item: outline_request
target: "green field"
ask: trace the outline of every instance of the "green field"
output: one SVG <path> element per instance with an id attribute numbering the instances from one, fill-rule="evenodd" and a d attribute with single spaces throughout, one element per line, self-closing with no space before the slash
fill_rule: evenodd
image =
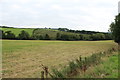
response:
<path id="1" fill-rule="evenodd" d="M 0 28 L 0 30 L 7 31 L 12 31 L 17 37 L 19 33 L 23 30 L 27 31 L 30 35 L 32 35 L 32 31 L 35 29 L 30 28 L 32 29 L 27 29 L 23 28 L 25 29 L 19 28 Z"/>
<path id="2" fill-rule="evenodd" d="M 32 33 L 34 29 L 35 28 L 0 28 L 0 30 L 7 31 L 12 31 L 17 37 L 18 35 L 22 30 L 27 31 L 31 36 L 32 34 Z M 47 29 L 39 29 L 40 33 L 43 34 L 49 34 L 57 36 L 55 35 L 57 32 L 61 32 L 57 30 Z"/>
<path id="3" fill-rule="evenodd" d="M 55 40 L 57 32 L 58 33 L 64 34 L 62 33 L 67 34 L 76 35 L 74 34 L 79 35 L 78 33 L 75 33 L 62 31 L 50 29 L 39 29 L 37 32 L 43 36 L 45 36 L 45 34 L 49 34 L 49 37 L 54 40 Z M 34 28 L 0 28 L 0 30 L 1 30 L 5 31 L 3 32 L 10 31 L 16 35 L 16 37 L 19 35 L 22 30 L 23 30 L 29 33 L 30 35 L 31 36 L 33 32 Z"/>
<path id="4" fill-rule="evenodd" d="M 116 47 L 116 44 L 112 41 L 49 41 L 31 40 L 3 40 L 2 42 L 3 46 L 2 51 L 3 49 L 3 54 L 2 52 L 3 58 L 2 56 L 3 62 L 3 77 L 10 78 L 38 78 L 40 77 L 41 65 L 42 64 L 47 65 L 49 68 L 54 67 L 60 68 L 60 67 L 65 65 L 70 61 L 75 59 L 79 57 L 80 55 L 84 57 L 85 56 L 90 56 L 91 54 L 103 51 L 105 51 L 112 47 Z"/>

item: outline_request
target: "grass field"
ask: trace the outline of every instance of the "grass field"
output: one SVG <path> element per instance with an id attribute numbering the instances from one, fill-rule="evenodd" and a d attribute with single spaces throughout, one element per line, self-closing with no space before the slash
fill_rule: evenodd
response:
<path id="1" fill-rule="evenodd" d="M 46 36 L 44 35 L 49 34 L 49 37 L 53 40 L 57 39 L 56 38 L 56 34 L 59 33 L 64 34 L 62 33 L 67 34 L 76 35 L 74 34 L 79 35 L 78 33 L 75 33 L 62 31 L 50 29 L 40 29 L 36 31 L 38 32 L 37 33 L 41 34 L 42 36 Z M 5 31 L 3 32 L 10 31 L 16 35 L 16 37 L 19 35 L 22 30 L 23 30 L 29 33 L 30 35 L 31 36 L 33 32 L 34 28 L 0 28 L 0 30 L 1 30 Z"/>
<path id="2" fill-rule="evenodd" d="M 41 69 L 41 64 L 47 65 L 49 68 L 54 67 L 60 68 L 58 67 L 63 66 L 65 65 L 71 60 L 73 60 L 77 58 L 81 55 L 82 56 L 88 56 L 92 54 L 93 53 L 102 52 L 100 51 L 105 51 L 110 48 L 113 47 L 117 46 L 116 45 L 113 41 L 47 41 L 29 40 L 4 40 L 2 41 L 3 47 L 3 58 L 2 56 L 3 62 L 3 77 L 10 78 L 39 78 L 40 76 L 40 72 L 42 68 Z"/>
<path id="3" fill-rule="evenodd" d="M 7 31 L 12 31 L 17 37 L 18 35 L 22 30 L 27 31 L 31 36 L 32 34 L 32 33 L 34 29 L 35 28 L 0 28 L 0 30 Z M 49 29 L 39 29 L 41 35 L 42 34 L 49 34 L 55 36 L 56 36 L 56 33 L 61 31 Z"/>
<path id="4" fill-rule="evenodd" d="M 12 31 L 17 37 L 19 33 L 23 30 L 27 31 L 30 35 L 32 35 L 32 31 L 35 29 L 30 28 L 32 29 L 28 29 L 16 28 L 0 28 L 0 30 L 7 31 Z"/>
<path id="5" fill-rule="evenodd" d="M 118 54 L 119 53 L 115 52 L 110 56 L 110 55 L 103 58 L 102 57 L 102 62 L 101 60 L 100 64 L 92 66 L 89 68 L 88 69 L 85 73 L 81 73 L 74 77 L 77 78 L 118 78 Z"/>

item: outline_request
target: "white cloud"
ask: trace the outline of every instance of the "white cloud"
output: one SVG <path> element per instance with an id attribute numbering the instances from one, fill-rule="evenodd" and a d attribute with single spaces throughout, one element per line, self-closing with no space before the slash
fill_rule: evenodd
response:
<path id="1" fill-rule="evenodd" d="M 64 8 L 58 5 L 52 5 L 51 8 L 55 10 L 63 10 Z"/>
<path id="2" fill-rule="evenodd" d="M 58 27 L 65 27 L 75 29 L 80 29 L 100 31 L 107 31 L 109 27 L 109 24 L 114 20 L 114 16 L 117 15 L 118 3 L 119 0 L 81 0 L 1 0 L 0 3 L 1 6 L 0 6 L 2 10 L 1 9 L 1 14 L 0 18 L 2 18 L 1 22 L 0 23 L 1 25 L 16 26 L 40 26 L 47 27 L 45 26 Z"/>
<path id="3" fill-rule="evenodd" d="M 16 9 L 21 9 L 21 6 L 15 4 L 11 6 L 11 8 Z"/>

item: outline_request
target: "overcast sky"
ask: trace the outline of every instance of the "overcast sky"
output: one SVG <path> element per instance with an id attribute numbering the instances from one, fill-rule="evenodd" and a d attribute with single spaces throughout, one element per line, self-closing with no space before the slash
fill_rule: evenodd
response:
<path id="1" fill-rule="evenodd" d="M 114 20 L 115 15 L 119 14 L 118 13 L 118 1 L 120 0 L 0 0 L 0 25 L 12 26 L 19 27 L 45 27 L 58 28 L 60 27 L 78 30 L 85 30 L 98 31 L 107 32 L 109 28 L 110 23 Z"/>

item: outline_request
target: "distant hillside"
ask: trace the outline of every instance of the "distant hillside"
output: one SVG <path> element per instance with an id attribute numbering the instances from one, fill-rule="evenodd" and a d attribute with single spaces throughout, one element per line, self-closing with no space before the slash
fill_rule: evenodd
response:
<path id="1" fill-rule="evenodd" d="M 46 28 L 39 28 L 38 29 L 44 30 L 41 32 L 45 32 L 46 30 L 49 31 L 61 31 L 73 33 L 86 34 L 92 34 L 101 33 L 106 34 L 106 32 L 99 32 L 93 31 L 79 30 L 73 30 L 65 28 L 48 28 L 44 27 Z M 15 35 L 16 33 L 16 37 L 20 32 L 20 31 L 25 30 L 26 31 L 31 35 L 33 30 L 36 29 L 38 28 L 35 28 L 20 28 L 10 27 L 4 26 L 0 26 L 0 29 L 4 31 L 12 31 Z"/>
<path id="2" fill-rule="evenodd" d="M 23 30 L 27 32 L 31 35 L 32 35 L 32 33 L 35 28 L 15 28 L 9 27 L 11 28 L 6 27 L 0 28 L 0 30 L 3 30 L 4 32 L 8 31 L 12 31 L 17 37 L 19 33 Z M 53 35 L 57 33 L 57 32 L 61 32 L 61 31 L 57 30 L 51 29 L 40 28 L 39 30 L 40 32 L 38 33 L 45 34 L 49 34 Z M 65 31 L 62 31 L 62 33 L 63 32 Z M 69 31 L 68 33 L 70 33 Z M 65 32 L 65 33 L 66 33 L 67 32 Z M 72 32 L 71 31 L 71 33 L 72 33 Z"/>
<path id="3" fill-rule="evenodd" d="M 73 30 L 65 28 L 16 28 L 4 26 L 0 26 L 0 30 L 2 30 L 2 33 L 5 33 L 1 35 L 4 36 L 1 38 L 6 39 L 24 39 L 22 40 L 26 39 L 29 40 L 27 39 L 40 40 L 71 40 L 69 41 L 74 40 L 111 40 L 112 38 L 111 34 L 110 33 L 98 32 L 93 31 L 77 30 Z M 20 38 L 20 36 L 18 36 L 20 33 L 21 35 L 21 37 L 26 37 L 26 38 Z M 22 30 L 23 32 L 23 34 L 21 34 L 21 32 Z M 27 34 L 27 37 L 26 36 Z"/>
<path id="4" fill-rule="evenodd" d="M 79 36 L 81 34 L 76 33 L 63 31 L 50 29 L 36 29 L 32 32 L 36 35 L 46 36 L 44 35 L 48 34 L 50 38 L 51 39 L 55 40 L 57 36 L 58 32 L 59 34 L 60 35 L 64 35 L 62 34 L 73 36 Z M 67 36 L 66 35 L 66 37 L 67 37 Z"/>
<path id="5" fill-rule="evenodd" d="M 17 37 L 19 33 L 23 30 L 27 31 L 30 35 L 32 35 L 32 31 L 35 29 L 30 28 L 32 29 L 28 28 L 0 28 L 0 30 L 7 31 L 12 31 Z"/>

